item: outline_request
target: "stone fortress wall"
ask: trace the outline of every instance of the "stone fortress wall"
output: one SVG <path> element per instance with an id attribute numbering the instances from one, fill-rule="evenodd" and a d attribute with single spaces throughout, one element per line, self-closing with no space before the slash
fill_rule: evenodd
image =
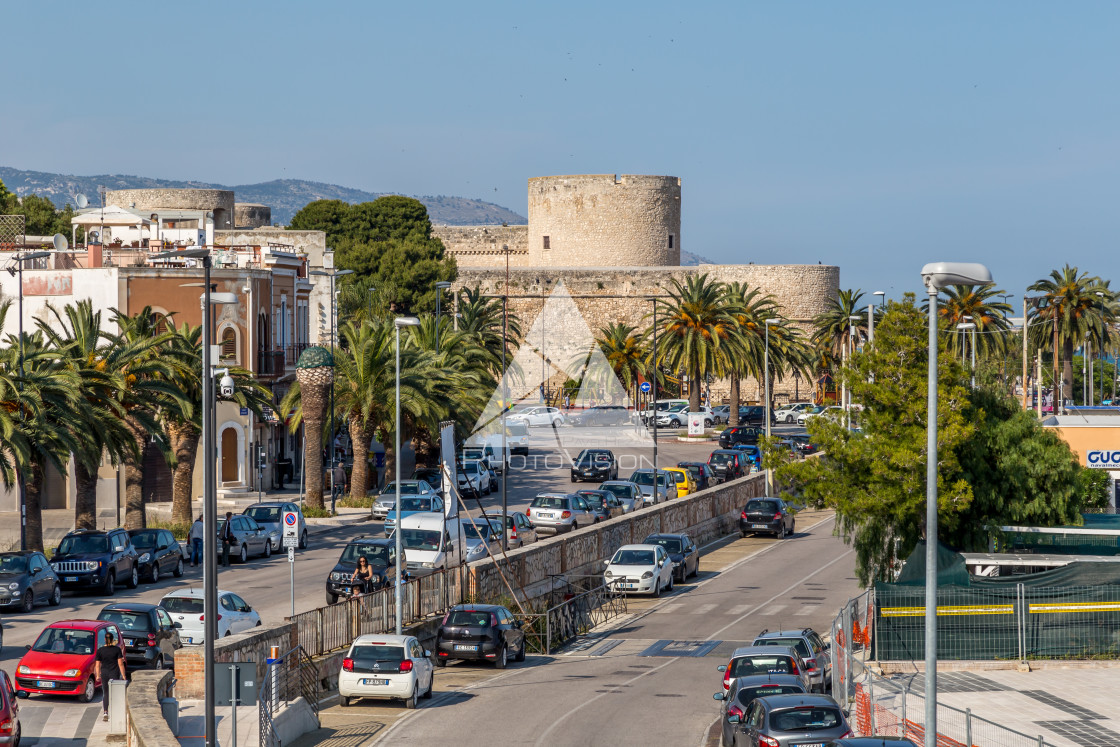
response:
<path id="1" fill-rule="evenodd" d="M 110 190 L 106 192 L 105 199 L 106 203 L 140 211 L 151 209 L 180 210 L 199 210 L 212 211 L 214 215 L 214 225 L 216 229 L 228 229 L 233 227 L 235 200 L 234 192 L 229 190 L 205 189 L 165 189 L 140 189 Z"/>
<path id="2" fill-rule="evenodd" d="M 455 257 L 460 267 L 499 267 L 504 270 L 506 263 L 504 247 L 509 247 L 509 263 L 511 267 L 528 265 L 528 253 L 527 249 L 528 225 L 504 226 L 461 226 L 433 225 L 432 235 L 442 240 L 449 253 Z"/>
<path id="3" fill-rule="evenodd" d="M 239 228 L 245 228 L 250 229 L 271 226 L 271 208 L 262 204 L 237 202 L 234 206 L 234 227 Z"/>

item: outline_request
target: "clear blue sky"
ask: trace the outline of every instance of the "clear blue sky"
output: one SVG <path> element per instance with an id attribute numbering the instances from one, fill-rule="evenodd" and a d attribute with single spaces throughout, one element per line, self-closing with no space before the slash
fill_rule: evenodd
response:
<path id="1" fill-rule="evenodd" d="M 272 2 L 270 3 L 27 2 L 5 5 L 5 113 L 0 116 L 0 165 L 77 174 L 123 173 L 234 184 L 300 177 L 377 191 L 475 196 L 525 213 L 527 177 L 571 173 L 667 173 L 683 178 L 682 247 L 719 262 L 838 264 L 842 286 L 901 293 L 921 289 L 918 271 L 927 260 L 987 261 L 1000 285 L 1015 294 L 1066 260 L 1107 278 L 1115 240 L 1120 158 L 1120 44 L 1120 2 L 974 2 L 492 3 Z"/>

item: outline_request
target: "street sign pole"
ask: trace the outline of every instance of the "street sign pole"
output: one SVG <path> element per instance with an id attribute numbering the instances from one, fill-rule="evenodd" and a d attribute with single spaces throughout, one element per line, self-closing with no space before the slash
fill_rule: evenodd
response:
<path id="1" fill-rule="evenodd" d="M 295 614 L 294 599 L 294 571 L 295 549 L 294 547 L 288 547 L 288 559 L 290 570 L 290 593 L 291 615 L 293 618 Z"/>
<path id="2" fill-rule="evenodd" d="M 295 615 L 294 569 L 295 553 L 299 543 L 299 515 L 294 511 L 284 511 L 282 515 L 282 545 L 287 549 L 290 572 L 290 599 L 291 617 Z"/>

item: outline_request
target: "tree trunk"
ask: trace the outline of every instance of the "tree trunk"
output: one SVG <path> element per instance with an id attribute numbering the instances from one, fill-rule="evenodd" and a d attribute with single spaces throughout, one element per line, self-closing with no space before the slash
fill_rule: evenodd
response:
<path id="1" fill-rule="evenodd" d="M 305 411 L 303 423 L 305 438 L 304 470 L 306 483 L 306 502 L 309 506 L 320 509 L 324 508 L 323 489 L 323 418 L 317 413 L 309 419 L 309 413 Z M 329 448 L 334 448 L 332 443 Z"/>
<path id="2" fill-rule="evenodd" d="M 95 470 L 92 474 L 80 460 L 75 460 L 76 480 L 75 521 L 75 529 L 96 529 L 96 496 L 97 474 Z"/>
<path id="3" fill-rule="evenodd" d="M 348 425 L 353 451 L 353 461 L 351 473 L 351 498 L 356 500 L 365 498 L 368 491 L 369 476 L 368 457 L 370 438 L 367 434 L 360 417 L 350 417 Z"/>
<path id="4" fill-rule="evenodd" d="M 730 382 L 730 407 L 728 417 L 728 426 L 739 426 L 739 411 L 741 395 L 740 388 L 741 383 L 740 378 L 740 372 L 736 370 L 731 373 Z"/>
<path id="5" fill-rule="evenodd" d="M 130 417 L 126 423 L 136 444 L 136 454 L 129 453 L 124 459 L 125 473 L 125 529 L 142 529 L 146 527 L 146 514 L 142 488 L 143 474 L 143 457 L 147 443 L 148 434 L 139 423 Z"/>
<path id="6" fill-rule="evenodd" d="M 700 401 L 702 378 L 698 367 L 689 372 L 689 412 L 697 412 L 700 410 Z"/>
<path id="7" fill-rule="evenodd" d="M 1062 385 L 1063 399 L 1073 399 L 1073 362 L 1074 348 L 1072 340 L 1068 339 L 1063 343 L 1062 356 L 1063 356 L 1062 367 Z"/>
<path id="8" fill-rule="evenodd" d="M 200 431 L 192 422 L 174 422 L 168 424 L 167 429 L 171 447 L 176 459 L 176 464 L 172 477 L 172 522 L 179 524 L 191 524 L 193 508 L 193 475 L 199 447 Z"/>
<path id="9" fill-rule="evenodd" d="M 27 550 L 36 551 L 44 551 L 42 524 L 42 490 L 44 479 L 44 471 L 42 467 L 37 461 L 33 461 L 27 470 L 25 486 L 26 547 Z"/>

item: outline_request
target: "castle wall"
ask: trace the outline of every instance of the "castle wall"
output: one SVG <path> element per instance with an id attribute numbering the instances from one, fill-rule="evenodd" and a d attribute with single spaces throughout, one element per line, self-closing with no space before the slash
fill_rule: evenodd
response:
<path id="1" fill-rule="evenodd" d="M 131 189 L 106 191 L 105 203 L 142 211 L 163 209 L 168 210 L 192 210 L 213 211 L 216 229 L 232 228 L 235 196 L 233 191 L 212 189 L 168 189 Z"/>
<path id="2" fill-rule="evenodd" d="M 528 262 L 527 248 L 528 226 L 459 226 L 433 225 L 432 235 L 442 240 L 448 253 L 455 257 L 459 267 L 473 267 L 502 268 L 504 273 L 506 258 L 503 246 L 509 246 L 509 266 L 526 266 Z"/>
<path id="3" fill-rule="evenodd" d="M 271 226 L 271 207 L 262 204 L 248 203 L 235 203 L 234 210 L 234 227 L 239 228 L 256 228 Z"/>

